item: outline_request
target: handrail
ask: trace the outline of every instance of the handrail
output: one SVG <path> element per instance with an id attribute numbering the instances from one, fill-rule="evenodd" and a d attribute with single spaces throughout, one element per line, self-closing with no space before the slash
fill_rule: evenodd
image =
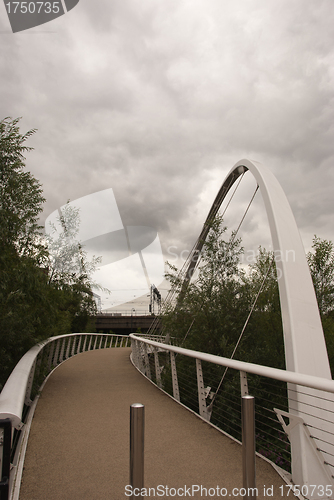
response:
<path id="1" fill-rule="evenodd" d="M 148 311 L 144 310 L 135 310 L 134 312 L 130 310 L 115 310 L 111 311 L 102 311 L 98 312 L 97 316 L 116 317 L 123 317 L 130 316 L 134 317 L 139 316 L 144 316 L 149 317 L 154 316 L 156 315 L 151 315 L 153 314 Z"/>
<path id="2" fill-rule="evenodd" d="M 127 347 L 129 339 L 127 335 L 96 333 L 74 333 L 49 338 L 31 348 L 20 360 L 9 377 L 0 395 L 0 428 L 10 423 L 11 428 L 15 428 L 15 432 L 10 432 L 10 436 L 6 446 L 6 453 L 13 457 L 11 467 L 10 476 L 3 478 L 1 472 L 1 456 L 0 460 L 0 485 L 2 489 L 1 498 L 6 500 L 14 495 L 18 499 L 25 449 L 27 442 L 25 438 L 29 433 L 30 424 L 36 403 L 37 397 L 34 402 L 30 399 L 35 380 L 35 388 L 40 388 L 53 369 L 71 357 L 82 352 L 113 347 Z M 29 411 L 24 411 L 27 406 Z"/>
<path id="3" fill-rule="evenodd" d="M 330 394 L 334 394 L 334 380 L 255 364 L 183 348 L 136 335 L 130 334 L 132 349 L 132 362 L 140 372 L 158 387 L 168 393 L 177 401 L 190 409 L 234 439 L 240 440 L 240 399 L 238 399 L 237 380 L 232 372 L 225 388 L 219 389 L 219 396 L 211 387 L 217 387 L 220 379 L 216 380 L 214 374 L 219 374 L 219 367 L 227 367 L 240 373 L 240 393 L 242 397 L 249 394 L 249 388 L 254 391 L 255 401 L 259 398 L 256 403 L 258 450 L 261 456 L 268 460 L 274 467 L 278 466 L 283 477 L 288 478 L 284 469 L 291 470 L 292 478 L 295 484 L 314 485 L 329 484 L 334 492 L 334 400 Z M 185 358 L 193 358 L 196 362 L 196 366 L 191 362 L 187 362 Z M 299 441 L 294 439 L 297 433 L 301 437 Z M 212 369 L 209 365 L 218 365 L 217 369 Z M 267 379 L 278 381 L 273 383 Z"/>
<path id="4" fill-rule="evenodd" d="M 244 372 L 255 374 L 282 381 L 329 392 L 334 393 L 334 380 L 330 380 L 323 378 L 298 373 L 269 367 L 222 357 L 214 355 L 165 344 L 140 337 L 134 334 L 129 334 L 130 338 L 136 340 L 149 344 L 155 347 L 181 354 L 197 359 L 198 359 L 234 369 Z"/>
<path id="5" fill-rule="evenodd" d="M 47 343 L 41 343 L 31 348 L 20 360 L 11 374 L 2 390 L 0 396 L 0 419 L 4 419 L 9 418 L 15 428 L 19 428 L 21 424 L 21 418 L 24 405 L 28 382 L 30 373 L 37 356 L 46 344 Z"/>
<path id="6" fill-rule="evenodd" d="M 0 394 L 0 419 L 4 419 L 9 418 L 14 428 L 20 428 L 23 409 L 25 403 L 30 396 L 27 392 L 29 382 L 33 376 L 34 364 L 39 353 L 50 343 L 63 339 L 69 339 L 80 336 L 96 336 L 124 338 L 125 336 L 114 334 L 90 333 L 75 333 L 51 337 L 40 343 L 32 347 L 21 359 L 17 364 L 9 377 Z M 58 359 L 53 360 L 59 365 Z"/>

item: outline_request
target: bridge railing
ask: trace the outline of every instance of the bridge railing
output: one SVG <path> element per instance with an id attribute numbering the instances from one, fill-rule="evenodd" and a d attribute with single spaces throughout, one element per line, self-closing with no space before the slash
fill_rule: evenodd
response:
<path id="1" fill-rule="evenodd" d="M 117 316 L 134 316 L 132 317 L 139 316 L 153 316 L 149 311 L 145 310 L 133 310 L 135 311 L 129 310 L 123 310 L 103 311 L 103 310 L 98 313 L 99 316 L 106 316 L 104 317 L 112 316 L 110 317 Z"/>
<path id="2" fill-rule="evenodd" d="M 0 500 L 10 498 L 15 487 L 15 480 L 17 472 L 23 472 L 17 470 L 19 461 L 18 457 L 22 452 L 25 435 L 28 429 L 40 390 L 48 377 L 54 369 L 69 358 L 86 351 L 118 347 L 128 347 L 130 343 L 128 336 L 113 334 L 89 333 L 77 333 L 52 337 L 34 346 L 21 358 L 8 379 L 0 394 Z"/>
<path id="3" fill-rule="evenodd" d="M 322 472 L 316 476 L 319 480 L 318 485 L 329 485 L 334 494 L 333 472 L 334 468 L 334 407 L 332 403 L 334 390 L 334 381 L 220 357 L 174 346 L 131 333 L 132 353 L 132 362 L 139 370 L 162 390 L 237 441 L 241 442 L 241 396 L 249 394 L 255 397 L 256 431 L 257 452 L 272 464 L 283 477 L 288 480 L 294 476 L 294 460 L 300 460 L 300 450 L 293 449 L 290 440 L 294 428 L 299 427 L 301 432 L 305 434 L 304 448 L 313 469 L 319 466 Z M 303 411 L 298 413 L 291 407 L 291 400 L 299 398 L 302 391 L 304 398 Z M 306 479 L 303 483 L 305 498 L 320 498 L 318 490 L 313 496 L 311 488 Z M 328 409 L 315 418 L 314 413 L 315 400 L 320 408 L 328 403 Z M 331 425 L 332 432 L 328 432 L 328 425 Z"/>

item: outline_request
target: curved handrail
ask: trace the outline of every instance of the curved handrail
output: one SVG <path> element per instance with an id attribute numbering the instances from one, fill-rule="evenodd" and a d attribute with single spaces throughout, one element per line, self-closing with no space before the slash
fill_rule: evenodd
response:
<path id="1" fill-rule="evenodd" d="M 17 364 L 7 381 L 0 394 L 0 419 L 4 419 L 9 418 L 15 428 L 19 428 L 21 424 L 21 418 L 26 395 L 29 376 L 36 359 L 39 353 L 48 342 L 45 342 L 32 347 L 21 359 Z"/>
<path id="2" fill-rule="evenodd" d="M 5 453 L 7 457 L 13 457 L 12 466 L 11 473 L 8 467 L 9 478 L 5 477 L 7 490 L 4 494 L 11 498 L 14 490 L 17 499 L 19 489 L 27 440 L 24 436 L 29 434 L 30 424 L 37 400 L 37 396 L 32 402 L 30 399 L 34 381 L 37 381 L 36 387 L 40 388 L 54 368 L 71 357 L 82 352 L 103 348 L 118 347 L 127 347 L 129 337 L 125 335 L 94 333 L 74 333 L 49 338 L 31 348 L 20 360 L 9 377 L 0 395 L 0 424 L 8 426 L 8 420 L 10 420 L 10 427 L 7 431 L 8 436 Z M 17 431 L 11 433 L 11 427 L 15 427 Z M 25 410 L 25 405 L 30 407 L 27 413 Z M 0 480 L 4 479 L 0 472 Z M 47 347 L 47 352 L 42 351 Z M 117 339 L 121 339 L 120 344 Z M 23 428 L 23 432 L 19 431 Z"/>
<path id="3" fill-rule="evenodd" d="M 158 342 L 138 336 L 134 334 L 130 334 L 129 337 L 134 340 L 137 340 L 161 349 L 188 356 L 197 359 L 244 372 L 267 377 L 285 382 L 321 390 L 327 392 L 334 393 L 334 380 L 330 380 L 305 374 L 284 370 L 274 368 L 222 357 L 215 355 L 205 353 Z"/>
<path id="4" fill-rule="evenodd" d="M 132 362 L 141 372 L 161 389 L 173 394 L 174 399 L 181 403 L 182 398 L 196 406 L 194 402 L 198 397 L 198 413 L 204 419 L 210 421 L 214 409 L 216 422 L 222 418 L 218 413 L 230 398 L 231 394 L 227 391 L 227 397 L 222 390 L 219 405 L 210 403 L 213 395 L 209 386 L 205 388 L 203 371 L 201 365 L 202 361 L 240 371 L 240 387 L 241 395 L 248 394 L 247 373 L 287 383 L 287 400 L 297 399 L 301 394 L 303 398 L 302 405 L 290 406 L 288 413 L 282 403 L 275 400 L 268 401 L 270 414 L 269 423 L 274 423 L 272 416 L 276 414 L 282 427 L 290 442 L 291 450 L 291 466 L 292 478 L 295 484 L 330 484 L 334 486 L 334 464 L 332 458 L 334 454 L 334 401 L 327 393 L 334 394 L 334 381 L 326 378 L 292 371 L 278 369 L 205 353 L 167 344 L 130 334 L 132 346 Z M 197 385 L 195 379 L 189 382 L 190 370 L 182 371 L 185 365 L 181 362 L 177 367 L 176 355 L 185 356 L 196 359 Z M 163 356 L 163 365 L 160 367 L 159 356 L 164 351 L 171 356 Z M 208 370 L 206 375 L 209 379 L 206 383 L 216 385 Z M 168 366 L 163 379 L 161 375 L 162 369 Z M 301 454 L 303 454 L 303 469 L 300 471 Z M 291 386 L 297 387 L 298 391 L 292 391 Z M 288 425 L 284 418 L 290 420 Z M 224 427 L 218 427 L 224 432 Z M 277 429 L 273 428 L 275 436 Z M 301 438 L 295 440 L 296 435 Z M 263 398 L 260 393 L 259 400 Z M 256 384 L 252 389 L 256 390 Z"/>
<path id="5" fill-rule="evenodd" d="M 129 337 L 115 334 L 87 333 L 75 333 L 51 337 L 34 346 L 22 357 L 13 370 L 2 390 L 0 394 L 0 419 L 4 419 L 9 418 L 15 428 L 19 429 L 22 424 L 22 415 L 25 403 L 30 399 L 30 392 L 34 375 L 35 365 L 37 357 L 42 350 L 49 344 L 59 341 L 78 337 L 89 336 L 104 337 L 108 338 L 113 337 L 121 338 Z M 70 352 L 61 356 L 61 350 L 59 347 L 59 352 L 53 354 L 53 365 L 58 365 L 70 356 Z M 83 351 L 84 349 L 80 350 L 80 344 L 75 354 Z"/>

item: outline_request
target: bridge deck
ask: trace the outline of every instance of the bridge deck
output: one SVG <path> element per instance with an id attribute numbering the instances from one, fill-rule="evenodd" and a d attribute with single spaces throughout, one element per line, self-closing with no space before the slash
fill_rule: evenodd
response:
<path id="1" fill-rule="evenodd" d="M 32 424 L 21 487 L 20 500 L 119 500 L 127 498 L 125 487 L 129 482 L 129 406 L 137 402 L 145 404 L 145 486 L 153 488 L 163 484 L 166 497 L 166 487 L 175 488 L 196 485 L 208 488 L 227 488 L 227 496 L 232 496 L 232 488 L 242 488 L 242 461 L 241 446 L 228 438 L 179 405 L 139 374 L 129 361 L 130 348 L 120 348 L 94 351 L 80 354 L 64 363 L 52 374 L 42 392 Z M 279 486 L 285 483 L 267 462 L 257 459 L 257 486 L 259 490 L 259 497 L 263 497 L 263 484 L 267 488 L 273 485 L 273 498 L 283 498 Z M 162 498 L 161 490 L 147 492 L 147 498 Z M 187 491 L 180 490 L 176 498 L 190 496 Z M 213 489 L 206 496 L 220 499 L 221 493 L 212 495 Z M 201 498 L 199 491 L 192 498 Z M 202 498 L 206 495 L 203 489 Z"/>

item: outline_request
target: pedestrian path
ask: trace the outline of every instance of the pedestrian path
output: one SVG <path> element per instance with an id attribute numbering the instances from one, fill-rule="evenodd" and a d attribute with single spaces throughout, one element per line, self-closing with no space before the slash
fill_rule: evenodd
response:
<path id="1" fill-rule="evenodd" d="M 148 381 L 130 363 L 130 348 L 117 348 L 85 352 L 71 358 L 57 368 L 48 380 L 41 394 L 33 420 L 28 445 L 19 500 L 119 500 L 129 498 L 129 422 L 130 404 L 141 403 L 145 405 L 145 476 L 146 498 L 219 498 L 223 496 L 241 498 L 236 489 L 242 488 L 242 451 L 240 445 L 227 437 L 171 399 Z M 267 497 L 278 499 L 286 496 L 288 489 L 281 478 L 267 462 L 257 458 L 257 486 L 260 498 Z"/>

